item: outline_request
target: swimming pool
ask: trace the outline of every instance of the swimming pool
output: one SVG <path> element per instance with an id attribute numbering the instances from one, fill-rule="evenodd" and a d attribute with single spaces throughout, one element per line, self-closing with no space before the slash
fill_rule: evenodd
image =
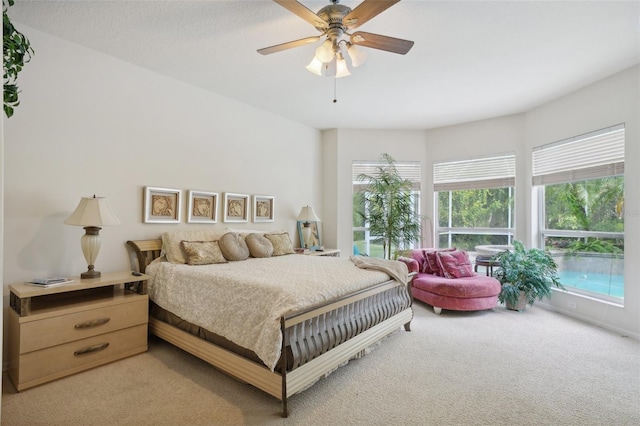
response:
<path id="1" fill-rule="evenodd" d="M 566 286 L 620 298 L 624 298 L 624 279 L 622 275 L 615 275 L 592 273 L 587 273 L 567 271 L 563 271 L 559 273 L 561 283 Z"/>

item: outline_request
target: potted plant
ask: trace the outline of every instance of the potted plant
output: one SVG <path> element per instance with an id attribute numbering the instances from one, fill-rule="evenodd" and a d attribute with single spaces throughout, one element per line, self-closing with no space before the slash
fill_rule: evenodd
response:
<path id="1" fill-rule="evenodd" d="M 389 154 L 383 153 L 375 172 L 370 174 L 359 174 L 358 180 L 366 182 L 367 186 L 364 192 L 364 201 L 367 207 L 366 211 L 358 212 L 369 225 L 371 234 L 382 238 L 383 246 L 383 258 L 388 259 L 397 258 L 399 249 L 409 246 L 420 238 L 421 226 L 420 218 L 415 211 L 415 200 L 411 181 L 403 178 L 395 166 L 395 161 Z"/>
<path id="2" fill-rule="evenodd" d="M 552 287 L 564 288 L 560 282 L 557 270 L 557 264 L 548 251 L 535 248 L 526 249 L 520 241 L 513 241 L 513 250 L 501 252 L 494 257 L 498 265 L 496 272 L 496 278 L 502 283 L 502 288 L 498 297 L 500 302 L 506 304 L 507 309 L 522 311 L 527 305 L 532 306 L 534 302 L 550 296 Z"/>

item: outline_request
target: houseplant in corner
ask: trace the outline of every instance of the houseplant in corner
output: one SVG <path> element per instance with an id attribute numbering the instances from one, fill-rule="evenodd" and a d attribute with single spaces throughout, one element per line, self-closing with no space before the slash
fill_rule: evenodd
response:
<path id="1" fill-rule="evenodd" d="M 367 185 L 363 192 L 363 210 L 358 212 L 362 219 L 369 224 L 370 233 L 381 238 L 383 246 L 383 258 L 388 259 L 394 259 L 398 257 L 398 250 L 410 246 L 420 238 L 421 226 L 420 217 L 416 213 L 415 204 L 416 200 L 413 191 L 413 185 L 411 181 L 403 177 L 395 165 L 395 161 L 388 153 L 383 153 L 379 160 L 378 165 L 371 174 L 361 174 L 356 178 Z"/>
<path id="2" fill-rule="evenodd" d="M 531 307 L 534 302 L 550 296 L 552 287 L 564 288 L 559 280 L 556 263 L 548 251 L 535 248 L 526 249 L 520 241 L 513 241 L 513 250 L 501 252 L 495 256 L 495 260 L 499 265 L 496 271 L 496 278 L 502 283 L 502 288 L 498 298 L 501 303 L 505 303 L 507 308 L 513 310 L 524 310 L 527 304 Z"/>

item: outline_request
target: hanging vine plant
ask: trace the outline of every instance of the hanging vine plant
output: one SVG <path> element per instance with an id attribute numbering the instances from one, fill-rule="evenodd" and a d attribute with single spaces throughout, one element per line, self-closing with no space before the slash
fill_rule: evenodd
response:
<path id="1" fill-rule="evenodd" d="M 17 84 L 17 78 L 25 63 L 29 62 L 34 52 L 28 39 L 14 27 L 7 14 L 8 7 L 13 6 L 16 0 L 3 0 L 3 56 L 4 72 L 3 76 L 4 80 L 4 110 L 7 117 L 11 117 L 14 112 L 14 108 L 19 105 L 19 90 Z"/>

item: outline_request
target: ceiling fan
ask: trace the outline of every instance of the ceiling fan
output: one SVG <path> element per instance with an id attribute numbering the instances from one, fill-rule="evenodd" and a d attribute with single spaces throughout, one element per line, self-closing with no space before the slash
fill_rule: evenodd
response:
<path id="1" fill-rule="evenodd" d="M 315 13 L 295 0 L 272 0 L 308 22 L 322 33 L 318 36 L 313 36 L 260 49 L 258 53 L 266 55 L 316 42 L 325 37 L 323 43 L 317 48 L 313 59 L 306 69 L 320 76 L 342 77 L 351 75 L 342 51 L 345 49 L 353 67 L 359 67 L 366 58 L 366 51 L 361 50 L 357 46 L 367 47 L 405 55 L 412 47 L 415 42 L 362 31 L 349 33 L 401 0 L 364 0 L 354 9 L 338 4 L 340 0 L 330 0 L 331 4 L 324 7 Z"/>

